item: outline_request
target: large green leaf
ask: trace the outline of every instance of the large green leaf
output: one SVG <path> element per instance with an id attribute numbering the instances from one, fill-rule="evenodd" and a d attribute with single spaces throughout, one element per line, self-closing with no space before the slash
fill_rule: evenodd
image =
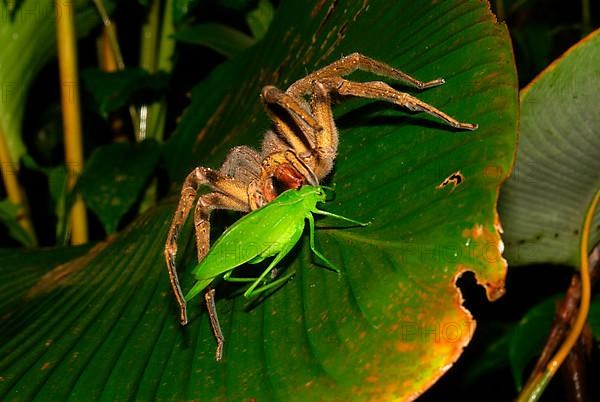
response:
<path id="1" fill-rule="evenodd" d="M 579 241 L 585 213 L 594 194 L 600 186 L 600 158 L 596 155 L 600 145 L 600 112 L 597 106 L 600 95 L 600 29 L 579 42 L 539 75 L 531 84 L 521 91 L 521 131 L 516 166 L 513 174 L 501 191 L 500 213 L 505 231 L 506 255 L 510 264 L 521 265 L 549 262 L 579 267 Z M 596 212 L 592 226 L 590 248 L 600 240 L 600 212 Z"/>
<path id="2" fill-rule="evenodd" d="M 4 132 L 13 164 L 17 164 L 20 158 L 26 152 L 22 140 L 21 126 L 26 98 L 30 84 L 38 72 L 56 52 L 56 41 L 55 26 L 56 18 L 66 15 L 66 11 L 59 6 L 56 10 L 52 0 L 24 0 L 10 14 L 5 2 L 0 2 L 0 94 L 2 98 L 0 104 L 0 132 Z M 101 22 L 91 1 L 83 0 L 73 1 L 75 9 L 75 23 L 78 35 L 84 35 L 95 25 Z M 112 2 L 107 1 L 107 8 L 112 9 Z"/>
<path id="3" fill-rule="evenodd" d="M 318 400 L 413 399 L 438 379 L 460 355 L 474 328 L 474 320 L 464 308 L 454 280 L 466 270 L 474 271 L 492 299 L 502 295 L 506 265 L 497 252 L 500 246 L 495 209 L 498 187 L 510 169 L 515 147 L 517 108 L 516 76 L 506 28 L 496 23 L 486 4 L 476 1 L 341 1 L 306 3 L 298 1 L 282 2 L 263 41 L 219 68 L 192 92 L 192 103 L 168 146 L 167 161 L 171 176 L 180 179 L 196 164 L 218 167 L 230 146 L 259 143 L 268 123 L 258 98 L 261 86 L 270 83 L 282 87 L 344 54 L 358 51 L 391 64 L 423 80 L 445 77 L 447 84 L 416 95 L 464 121 L 481 125 L 476 132 L 458 132 L 427 116 L 412 114 L 383 103 L 348 101 L 336 108 L 341 140 L 335 170 L 328 181 L 337 186 L 336 198 L 325 209 L 372 223 L 368 228 L 317 230 L 317 247 L 343 271 L 340 276 L 314 264 L 305 238 L 294 255 L 284 261 L 299 273 L 287 284 L 260 302 L 248 302 L 220 287 L 218 305 L 226 340 L 223 363 L 214 362 L 214 341 L 204 309 L 198 304 L 190 305 L 191 325 L 180 328 L 163 263 L 162 249 L 175 202 L 174 198 L 143 215 L 127 230 L 73 263 L 72 274 L 36 297 L 25 300 L 3 326 L 0 353 L 0 399 L 87 399 Z M 189 224 L 179 240 L 183 286 L 188 290 L 191 277 L 184 272 L 195 264 Z M 464 176 L 459 186 L 437 187 L 458 170 Z M 353 78 L 370 79 L 366 74 L 356 74 Z"/>

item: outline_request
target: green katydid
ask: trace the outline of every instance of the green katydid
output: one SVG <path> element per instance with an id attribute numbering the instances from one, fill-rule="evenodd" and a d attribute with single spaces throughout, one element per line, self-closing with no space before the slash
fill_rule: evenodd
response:
<path id="1" fill-rule="evenodd" d="M 341 272 L 329 260 L 316 250 L 314 242 L 315 227 L 313 214 L 330 216 L 363 226 L 368 224 L 318 209 L 316 204 L 326 202 L 326 196 L 322 186 L 310 186 L 306 185 L 297 190 L 291 189 L 284 192 L 267 205 L 244 216 L 224 232 L 211 248 L 208 254 L 192 271 L 196 282 L 184 298 L 188 301 L 207 288 L 216 279 L 221 277 L 226 281 L 252 283 L 243 295 L 249 298 L 283 284 L 296 272 L 290 272 L 280 278 L 270 281 L 269 275 L 280 261 L 292 250 L 300 238 L 305 226 L 305 219 L 309 221 L 310 235 L 310 247 L 313 253 L 335 272 Z M 206 294 L 206 300 L 212 327 L 217 340 L 216 361 L 221 359 L 224 340 L 214 305 L 214 289 L 209 288 Z M 256 264 L 271 256 L 275 257 L 258 278 L 231 277 L 234 269 L 246 263 Z"/>

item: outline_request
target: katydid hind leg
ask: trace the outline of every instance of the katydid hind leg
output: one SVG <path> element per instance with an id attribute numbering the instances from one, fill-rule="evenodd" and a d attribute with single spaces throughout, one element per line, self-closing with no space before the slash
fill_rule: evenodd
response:
<path id="1" fill-rule="evenodd" d="M 262 286 L 256 288 L 246 296 L 246 293 L 245 296 L 249 298 L 253 297 L 270 289 L 271 289 L 275 288 L 281 285 L 290 279 L 297 272 L 293 271 L 284 276 L 266 284 Z"/>
<path id="2" fill-rule="evenodd" d="M 290 279 L 295 273 L 294 271 L 282 277 L 277 279 L 277 267 L 272 267 L 274 268 L 269 268 L 271 273 L 270 278 L 266 278 L 262 280 L 262 282 L 267 282 L 265 285 L 254 288 L 246 297 L 253 297 L 265 291 L 278 286 L 283 283 Z M 260 277 L 247 278 L 239 277 L 231 277 L 233 271 L 230 271 L 223 276 L 223 280 L 230 282 L 237 283 L 244 283 L 253 282 L 259 284 L 261 283 L 261 279 Z"/>
<path id="3" fill-rule="evenodd" d="M 231 270 L 224 274 L 223 279 L 225 281 L 235 283 L 244 283 L 255 282 L 259 280 L 259 278 L 257 277 L 233 277 L 232 275 L 234 271 L 235 270 Z M 277 268 L 274 268 L 271 270 L 271 274 L 269 279 L 275 279 L 277 276 Z M 268 281 L 268 278 L 263 281 Z"/>
<path id="4" fill-rule="evenodd" d="M 217 342 L 217 346 L 215 354 L 215 360 L 218 361 L 222 360 L 224 342 L 224 338 L 222 330 L 220 325 L 216 308 L 215 299 L 215 288 L 208 288 L 205 294 L 205 300 L 214 336 Z"/>
<path id="5" fill-rule="evenodd" d="M 249 288 L 245 291 L 244 296 L 248 298 L 252 295 L 258 286 L 264 279 L 276 266 L 289 252 L 293 248 L 293 244 L 291 247 L 289 246 L 283 248 L 274 258 L 269 265 L 256 280 Z"/>
<path id="6" fill-rule="evenodd" d="M 325 263 L 329 267 L 338 273 L 340 273 L 340 270 L 317 250 L 315 246 L 314 236 L 315 230 L 315 225 L 313 216 L 310 213 L 306 216 L 309 222 L 310 236 L 310 245 L 311 251 Z"/>

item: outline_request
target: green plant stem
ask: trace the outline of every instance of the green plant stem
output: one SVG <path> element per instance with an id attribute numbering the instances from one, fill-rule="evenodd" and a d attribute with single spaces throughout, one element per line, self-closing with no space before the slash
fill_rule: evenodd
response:
<path id="1" fill-rule="evenodd" d="M 159 49 L 157 65 L 157 69 L 159 70 L 172 71 L 172 58 L 175 47 L 175 41 L 172 36 L 175 31 L 174 29 L 172 12 L 173 8 L 173 0 L 167 0 L 165 6 L 163 15 L 162 28 L 159 45 Z"/>
<path id="2" fill-rule="evenodd" d="M 153 0 L 148 14 L 148 27 L 144 26 L 142 30 L 142 45 L 140 61 L 142 67 L 146 68 L 152 73 L 161 70 L 169 72 L 172 70 L 172 58 L 175 48 L 175 41 L 172 37 L 174 30 L 172 15 L 172 0 L 167 0 L 164 6 L 163 15 L 160 31 L 160 36 L 156 36 L 159 29 L 159 20 L 160 0 Z M 163 142 L 166 117 L 166 100 L 162 99 L 154 104 L 142 106 L 140 115 L 144 115 L 147 137 Z M 146 191 L 140 205 L 140 213 L 145 211 L 154 204 L 157 196 L 157 183 L 154 179 Z M 152 41 L 152 32 L 154 32 L 154 40 Z"/>
<path id="3" fill-rule="evenodd" d="M 160 20 L 160 0 L 152 0 L 148 12 L 146 21 L 143 25 L 141 30 L 140 53 L 140 66 L 152 74 L 156 72 L 157 45 Z M 139 117 L 140 115 L 140 138 L 146 138 L 148 130 L 148 112 L 149 106 L 145 104 L 140 107 Z"/>
<path id="4" fill-rule="evenodd" d="M 76 40 L 74 23 L 72 18 L 57 18 L 57 39 L 59 67 L 61 90 L 61 100 L 65 149 L 65 161 L 68 173 L 68 189 L 72 190 L 83 168 L 83 158 L 82 135 L 78 76 L 77 61 Z M 88 235 L 86 210 L 82 197 L 77 195 L 71 211 L 71 244 L 81 244 L 88 241 Z M 55 0 L 55 5 L 58 11 L 70 15 L 74 15 L 73 4 Z"/>
<path id="5" fill-rule="evenodd" d="M 140 66 L 152 73 L 162 70 L 168 72 L 172 71 L 172 58 L 175 47 L 175 40 L 171 37 L 174 33 L 174 29 L 172 17 L 172 0 L 167 0 L 164 6 L 162 22 L 159 21 L 160 9 L 160 0 L 153 0 L 148 11 L 148 17 L 147 21 L 142 28 L 141 39 Z M 153 138 L 160 142 L 163 138 L 166 113 L 166 102 L 162 100 L 151 105 L 144 105 L 140 111 L 140 116 L 143 116 L 142 121 L 144 128 L 145 137 Z"/>
<path id="6" fill-rule="evenodd" d="M 140 66 L 153 74 L 156 70 L 157 45 L 160 22 L 160 0 L 152 0 L 148 13 L 146 21 L 143 25 L 141 31 Z"/>
<path id="7" fill-rule="evenodd" d="M 175 41 L 172 37 L 174 30 L 172 15 L 173 1 L 167 0 L 164 7 L 159 41 L 156 47 L 158 51 L 155 63 L 155 71 L 161 70 L 169 73 L 172 69 L 172 58 L 175 47 Z M 148 133 L 149 137 L 154 138 L 161 143 L 164 137 L 164 129 L 166 114 L 166 102 L 164 99 L 159 102 L 153 104 L 149 106 L 148 115 Z"/>
<path id="8" fill-rule="evenodd" d="M 591 20 L 590 1 L 588 0 L 583 0 L 581 1 L 582 7 L 582 37 L 584 37 L 589 33 L 591 32 Z"/>

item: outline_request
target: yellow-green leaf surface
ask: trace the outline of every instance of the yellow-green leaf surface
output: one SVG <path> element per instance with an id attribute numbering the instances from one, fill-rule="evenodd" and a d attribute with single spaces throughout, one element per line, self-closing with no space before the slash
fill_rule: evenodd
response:
<path id="1" fill-rule="evenodd" d="M 539 263 L 565 264 L 578 267 L 580 234 L 585 214 L 594 194 L 600 186 L 600 160 L 596 151 L 600 148 L 600 111 L 598 107 L 600 88 L 600 29 L 579 42 L 545 70 L 529 85 L 521 91 L 521 134 L 514 173 L 502 190 L 500 202 L 500 213 L 505 231 L 506 255 L 511 264 L 520 265 Z M 600 212 L 596 212 L 591 228 L 590 248 L 600 240 Z"/>
<path id="2" fill-rule="evenodd" d="M 164 265 L 162 249 L 177 197 L 169 199 L 137 220 L 130 228 L 70 264 L 70 274 L 20 303 L 18 312 L 2 323 L 0 357 L 0 399 L 150 400 L 412 400 L 434 383 L 458 359 L 476 324 L 464 307 L 454 281 L 465 271 L 473 271 L 492 300 L 502 295 L 506 265 L 498 253 L 501 247 L 495 208 L 499 185 L 507 176 L 513 160 L 517 121 L 517 86 L 510 43 L 505 27 L 497 24 L 486 3 L 475 1 L 282 1 L 264 40 L 222 66 L 192 91 L 192 100 L 165 152 L 170 174 L 179 181 L 195 165 L 218 167 L 231 146 L 259 144 L 269 124 L 258 99 L 262 85 L 273 84 L 283 88 L 303 75 L 355 50 L 390 64 L 423 80 L 445 77 L 446 85 L 421 92 L 393 83 L 465 122 L 478 123 L 481 128 L 472 132 L 459 132 L 428 116 L 408 112 L 385 103 L 356 100 L 345 101 L 334 108 L 340 131 L 340 147 L 334 171 L 325 183 L 336 185 L 336 198 L 323 208 L 372 224 L 365 228 L 317 229 L 317 248 L 343 271 L 340 276 L 314 263 L 306 237 L 284 263 L 298 275 L 264 300 L 248 301 L 236 295 L 237 286 L 219 287 L 217 305 L 226 339 L 223 362 L 214 362 L 215 342 L 201 300 L 189 306 L 191 324 L 180 328 Z M 187 225 L 179 241 L 179 262 L 186 291 L 191 284 L 189 269 L 195 265 L 191 225 Z M 441 185 L 453 174 L 462 175 L 460 184 Z M 366 74 L 355 74 L 350 78 L 363 81 L 378 79 Z M 320 219 L 317 226 L 329 226 L 334 221 Z"/>

